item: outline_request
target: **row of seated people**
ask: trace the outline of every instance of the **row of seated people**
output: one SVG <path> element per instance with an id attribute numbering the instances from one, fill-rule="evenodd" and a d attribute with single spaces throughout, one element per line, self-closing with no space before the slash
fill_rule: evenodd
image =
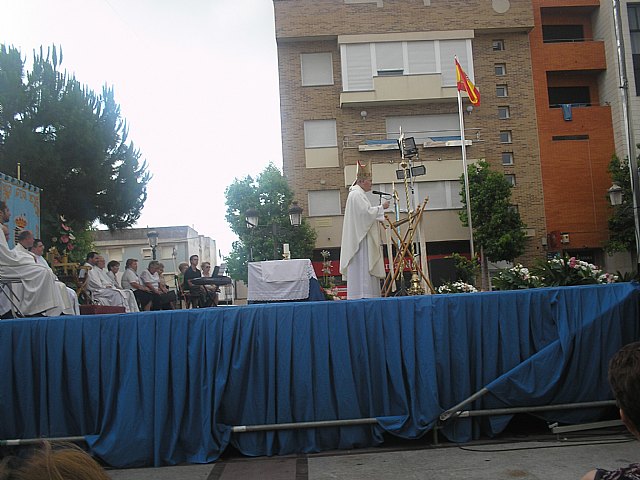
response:
<path id="1" fill-rule="evenodd" d="M 87 269 L 85 285 L 91 296 L 93 301 L 103 305 L 120 306 L 124 307 L 126 312 L 171 309 L 175 309 L 176 296 L 175 291 L 169 290 L 163 279 L 163 265 L 157 261 L 151 261 L 146 269 L 138 275 L 138 259 L 128 259 L 120 283 L 117 277 L 119 271 L 120 263 L 112 260 L 105 268 L 105 258 L 96 252 L 91 252 L 87 255 L 85 267 L 91 267 Z"/>
<path id="2" fill-rule="evenodd" d="M 202 270 L 198 269 L 199 255 L 192 255 L 189 260 L 189 264 L 185 263 L 179 264 L 178 268 L 180 273 L 178 276 L 178 284 L 187 307 L 192 306 L 195 308 L 218 306 L 218 297 L 219 287 L 213 284 L 205 285 L 199 285 L 194 283 L 194 279 L 212 276 L 211 265 L 209 262 L 202 262 Z"/>

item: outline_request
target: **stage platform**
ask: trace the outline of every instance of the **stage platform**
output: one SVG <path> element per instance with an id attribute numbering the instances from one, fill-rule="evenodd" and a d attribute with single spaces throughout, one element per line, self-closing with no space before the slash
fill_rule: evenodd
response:
<path id="1" fill-rule="evenodd" d="M 624 344 L 640 339 L 638 283 L 453 295 L 444 295 L 349 301 L 290 303 L 110 315 L 0 320 L 0 439 L 85 436 L 92 452 L 116 467 L 214 462 L 230 443 L 246 455 L 273 455 L 370 446 L 381 442 L 384 431 L 406 438 L 418 438 L 432 429 L 440 414 L 486 386 L 489 391 L 470 407 L 476 409 L 598 401 L 612 398 L 607 381 L 607 360 Z M 445 423 L 441 431 L 450 441 L 465 442 L 482 434 L 493 435 L 507 426 L 508 416 L 456 420 Z M 232 434 L 232 426 L 372 418 L 378 423 L 371 425 Z M 545 419 L 570 423 L 598 419 L 599 409 L 545 413 Z"/>

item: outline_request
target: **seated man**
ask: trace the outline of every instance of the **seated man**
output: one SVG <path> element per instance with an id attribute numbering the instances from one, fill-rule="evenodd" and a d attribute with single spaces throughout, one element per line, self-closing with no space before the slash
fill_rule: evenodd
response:
<path id="1" fill-rule="evenodd" d="M 18 279 L 20 283 L 12 286 L 19 299 L 18 306 L 23 315 L 34 315 L 57 316 L 62 313 L 64 303 L 59 290 L 55 285 L 56 277 L 50 269 L 36 263 L 35 258 L 17 254 L 14 250 L 10 250 L 7 243 L 8 229 L 3 228 L 3 232 L 0 236 L 0 278 Z M 0 200 L 0 222 L 4 224 L 10 219 L 10 211 L 5 202 Z"/>
<path id="2" fill-rule="evenodd" d="M 87 286 L 95 301 L 102 305 L 117 306 L 123 306 L 127 313 L 139 311 L 135 296 L 131 290 L 117 289 L 109 278 L 104 270 L 105 266 L 105 258 L 98 254 L 95 267 L 88 271 L 87 277 Z"/>
<path id="3" fill-rule="evenodd" d="M 132 290 L 140 308 L 146 311 L 150 311 L 152 304 L 152 295 L 150 290 L 144 284 L 137 273 L 138 263 L 138 259 L 127 259 L 125 266 L 126 268 L 121 281 L 123 288 Z"/>
<path id="4" fill-rule="evenodd" d="M 609 364 L 609 380 L 613 394 L 617 402 L 621 419 L 627 428 L 636 438 L 640 439 L 640 342 L 634 342 L 623 347 L 614 355 Z M 640 478 L 640 463 L 635 463 L 618 469 L 609 471 L 600 469 L 590 471 L 581 480 L 634 480 Z"/>
<path id="5" fill-rule="evenodd" d="M 175 292 L 173 291 L 164 290 L 161 285 L 159 273 L 161 264 L 158 261 L 154 260 L 149 263 L 148 269 L 142 272 L 140 276 L 140 279 L 151 292 L 153 305 L 151 310 L 158 310 L 173 309 L 176 298 Z"/>
<path id="6" fill-rule="evenodd" d="M 16 251 L 20 247 L 34 256 L 37 263 L 49 268 L 51 268 L 43 256 L 44 250 L 44 245 L 41 239 L 34 239 L 30 231 L 24 230 L 18 237 L 18 245 L 15 246 Z M 59 289 L 64 302 L 64 308 L 63 313 L 69 315 L 79 315 L 79 302 L 75 290 L 66 286 L 63 282 L 56 280 L 56 285 Z"/>

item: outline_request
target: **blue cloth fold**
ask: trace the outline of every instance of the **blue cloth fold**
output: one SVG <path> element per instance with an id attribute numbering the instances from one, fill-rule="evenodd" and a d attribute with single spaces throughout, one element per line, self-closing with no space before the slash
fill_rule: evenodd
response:
<path id="1" fill-rule="evenodd" d="M 468 407 L 472 409 L 591 401 L 611 398 L 606 376 L 608 358 L 622 345 L 640 338 L 639 306 L 640 288 L 637 284 L 619 284 L 456 295 L 440 295 L 348 301 L 288 303 L 115 315 L 8 320 L 0 321 L 0 439 L 85 435 L 92 452 L 115 467 L 212 462 L 231 444 L 247 455 L 269 455 L 368 446 L 382 443 L 384 431 L 406 438 L 419 438 L 432 428 L 439 414 L 486 386 L 491 391 Z M 231 426 L 376 417 L 376 425 L 231 434 Z M 445 424 L 442 433 L 451 441 L 464 442 L 483 434 L 494 435 L 506 426 L 508 415 L 489 419 L 460 419 Z M 546 413 L 548 420 L 571 422 L 598 418 L 596 410 Z"/>

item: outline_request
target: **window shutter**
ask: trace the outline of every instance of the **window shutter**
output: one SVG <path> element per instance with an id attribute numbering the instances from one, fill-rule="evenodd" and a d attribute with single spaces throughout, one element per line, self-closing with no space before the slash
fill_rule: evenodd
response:
<path id="1" fill-rule="evenodd" d="M 305 148 L 337 147 L 336 120 L 310 120 L 304 122 Z"/>
<path id="2" fill-rule="evenodd" d="M 346 83 L 345 88 L 346 91 L 371 90 L 373 87 L 373 80 L 371 60 L 371 53 L 370 44 L 350 44 L 345 46 L 345 59 L 347 67 Z"/>
<path id="3" fill-rule="evenodd" d="M 301 54 L 301 64 L 302 86 L 328 85 L 333 85 L 332 53 L 314 53 L 312 54 Z"/>
<path id="4" fill-rule="evenodd" d="M 417 42 L 407 42 L 408 62 L 409 74 L 427 74 L 436 72 L 436 63 L 435 42 L 431 41 L 421 41 Z"/>

